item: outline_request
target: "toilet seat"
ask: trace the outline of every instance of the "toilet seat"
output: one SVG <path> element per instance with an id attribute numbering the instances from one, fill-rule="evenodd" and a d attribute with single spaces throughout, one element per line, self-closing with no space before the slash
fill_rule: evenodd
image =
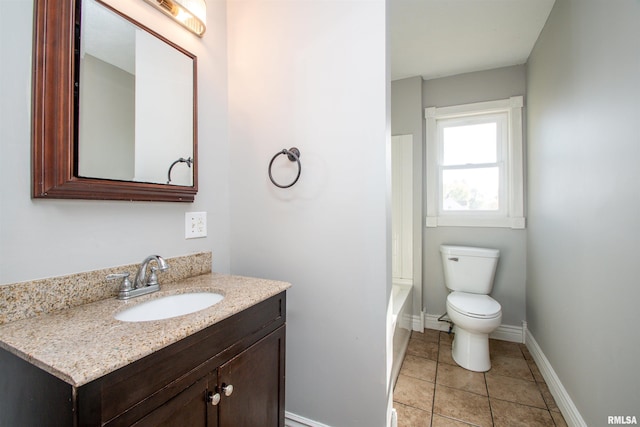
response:
<path id="1" fill-rule="evenodd" d="M 492 319 L 501 316 L 501 305 L 495 300 L 487 295 L 475 294 L 457 291 L 454 291 L 447 296 L 447 304 L 449 307 L 462 315 L 479 319 Z"/>

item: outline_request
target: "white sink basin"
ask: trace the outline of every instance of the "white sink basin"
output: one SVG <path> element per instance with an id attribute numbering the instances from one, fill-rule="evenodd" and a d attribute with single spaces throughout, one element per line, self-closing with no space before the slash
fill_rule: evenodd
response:
<path id="1" fill-rule="evenodd" d="M 165 296 L 136 305 L 117 313 L 114 317 L 118 320 L 129 322 L 151 321 L 171 318 L 196 312 L 209 307 L 223 300 L 224 296 L 220 294 L 211 292 L 196 292 L 192 293 L 188 293 Z"/>

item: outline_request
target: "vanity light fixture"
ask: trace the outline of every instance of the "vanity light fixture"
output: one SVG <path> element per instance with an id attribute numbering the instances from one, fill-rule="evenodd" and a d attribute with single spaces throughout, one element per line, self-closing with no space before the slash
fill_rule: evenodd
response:
<path id="1" fill-rule="evenodd" d="M 202 37 L 206 29 L 206 7 L 205 0 L 144 0 L 157 8 L 183 26 L 197 35 Z"/>

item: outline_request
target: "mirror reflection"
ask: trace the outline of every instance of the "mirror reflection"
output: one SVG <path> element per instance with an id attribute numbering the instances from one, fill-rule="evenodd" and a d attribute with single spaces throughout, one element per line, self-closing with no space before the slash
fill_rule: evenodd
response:
<path id="1" fill-rule="evenodd" d="M 76 156 L 75 175 L 79 177 L 188 186 L 193 186 L 194 130 L 194 57 L 135 25 L 95 0 L 83 0 L 82 7 L 79 52 L 79 69 L 76 74 L 77 84 L 77 122 L 75 152 Z"/>

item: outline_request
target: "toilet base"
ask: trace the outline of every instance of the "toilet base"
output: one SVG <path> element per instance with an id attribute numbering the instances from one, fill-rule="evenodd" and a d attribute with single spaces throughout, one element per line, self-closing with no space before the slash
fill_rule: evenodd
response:
<path id="1" fill-rule="evenodd" d="M 491 365 L 489 351 L 489 335 L 485 333 L 472 333 L 457 326 L 455 328 L 455 334 L 452 346 L 452 357 L 457 364 L 465 369 L 477 372 L 485 372 L 491 369 Z"/>

